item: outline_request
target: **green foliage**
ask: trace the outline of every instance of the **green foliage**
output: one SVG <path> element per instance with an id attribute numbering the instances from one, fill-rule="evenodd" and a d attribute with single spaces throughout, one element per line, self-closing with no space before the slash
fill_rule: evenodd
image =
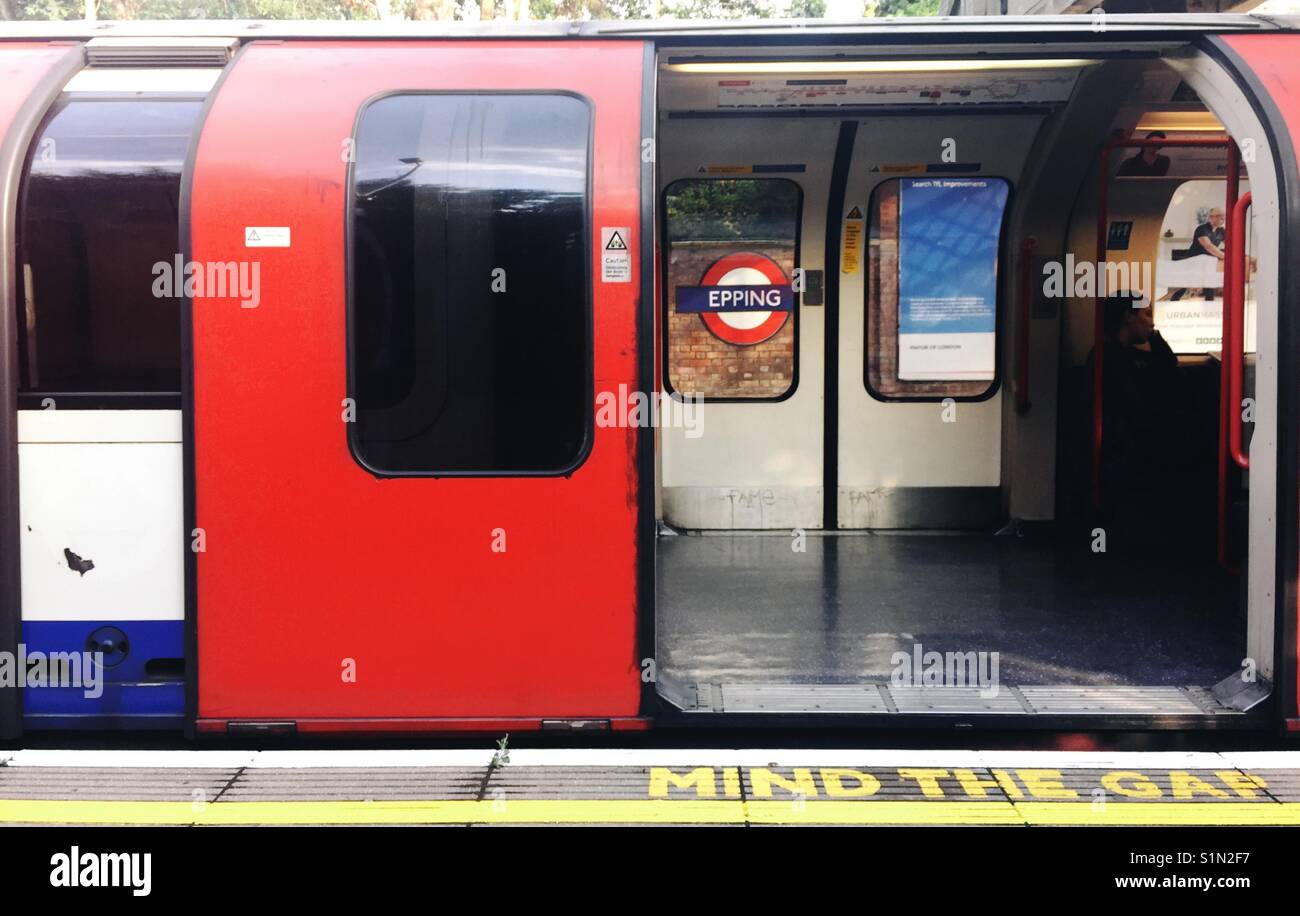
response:
<path id="1" fill-rule="evenodd" d="M 826 0 L 792 0 L 786 15 L 791 18 L 819 19 L 826 15 Z"/>
<path id="2" fill-rule="evenodd" d="M 772 0 L 678 0 L 674 2 L 661 2 L 661 15 L 677 19 L 708 20 L 771 18 L 783 15 L 783 10 Z"/>
<path id="3" fill-rule="evenodd" d="M 508 741 L 509 737 L 508 733 L 496 742 L 496 750 L 489 764 L 490 768 L 494 769 L 508 764 L 510 759 Z"/>
<path id="4" fill-rule="evenodd" d="M 868 0 L 868 10 L 867 15 L 881 17 L 893 16 L 902 17 L 915 17 L 938 16 L 942 0 Z"/>
<path id="5" fill-rule="evenodd" d="M 799 212 L 799 190 L 792 182 L 761 179 L 680 180 L 671 186 L 666 198 L 666 206 L 670 241 L 753 239 L 793 239 Z"/>

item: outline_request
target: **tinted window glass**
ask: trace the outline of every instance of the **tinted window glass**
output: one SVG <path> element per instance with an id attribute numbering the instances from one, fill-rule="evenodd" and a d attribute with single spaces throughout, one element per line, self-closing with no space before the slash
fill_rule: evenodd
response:
<path id="1" fill-rule="evenodd" d="M 556 473 L 568 469 L 583 456 L 591 413 L 588 225 L 586 214 L 590 113 L 586 103 L 566 95 L 411 95 L 387 97 L 367 106 L 358 125 L 353 185 L 351 327 L 353 395 L 358 405 L 352 444 L 360 460 L 379 473 Z"/>
<path id="2" fill-rule="evenodd" d="M 20 205 L 20 359 L 22 391 L 171 392 L 180 390 L 180 333 L 178 299 L 154 295 L 154 264 L 171 264 L 178 252 L 180 174 L 201 101 L 145 100 L 64 100 L 51 111 L 34 145 Z"/>

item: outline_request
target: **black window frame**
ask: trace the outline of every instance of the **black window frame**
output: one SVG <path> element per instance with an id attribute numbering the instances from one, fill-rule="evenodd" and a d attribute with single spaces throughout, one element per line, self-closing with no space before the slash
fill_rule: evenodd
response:
<path id="1" fill-rule="evenodd" d="M 661 247 L 660 267 L 662 296 L 661 325 L 663 329 L 662 364 L 662 388 L 674 400 L 684 403 L 684 396 L 673 387 L 670 368 L 671 350 L 668 330 L 673 298 L 669 285 L 669 274 L 671 247 L 667 199 L 670 191 L 676 186 L 687 182 L 694 183 L 745 180 L 787 183 L 795 188 L 797 195 L 795 223 L 793 260 L 796 270 L 801 268 L 802 235 L 805 195 L 803 186 L 797 181 L 787 176 L 741 174 L 700 177 L 688 175 L 674 179 L 665 185 L 660 195 L 659 204 L 663 217 L 660 221 Z M 800 378 L 800 317 L 803 293 L 795 293 L 793 313 L 792 363 L 790 384 L 781 395 L 768 397 L 696 396 L 695 401 L 702 403 L 767 404 L 781 403 L 792 398 L 799 388 Z"/>
<path id="2" fill-rule="evenodd" d="M 1002 181 L 1008 189 L 999 229 L 997 269 L 995 288 L 995 353 L 994 376 L 984 391 L 976 395 L 960 395 L 939 393 L 918 395 L 891 395 L 880 392 L 872 386 L 870 378 L 870 354 L 873 343 L 870 315 L 870 258 L 864 255 L 862 262 L 863 328 L 863 356 L 862 377 L 864 388 L 872 399 L 884 403 L 942 403 L 949 400 L 959 403 L 978 403 L 990 400 L 1000 392 L 1003 379 L 1003 324 L 1005 317 L 1004 287 L 1007 281 L 1010 259 L 1007 242 L 1009 225 L 1015 197 L 1015 184 L 1008 178 L 999 174 L 942 173 L 932 177 L 941 178 L 986 179 Z M 872 188 L 868 201 L 864 228 L 865 244 L 870 245 L 873 217 L 876 212 L 876 196 L 886 184 L 918 176 L 910 175 L 895 175 L 881 178 Z"/>
<path id="3" fill-rule="evenodd" d="M 558 89 L 474 89 L 456 90 L 392 89 L 374 94 L 361 103 L 354 118 L 350 138 L 350 148 L 354 153 L 347 161 L 344 200 L 344 222 L 346 395 L 355 409 L 360 410 L 357 396 L 355 315 L 354 260 L 356 152 L 358 145 L 358 134 L 366 112 L 376 103 L 394 97 L 439 96 L 469 98 L 490 96 L 521 97 L 537 96 L 573 98 L 586 106 L 588 116 L 582 235 L 584 281 L 583 325 L 585 336 L 583 378 L 583 430 L 578 450 L 571 463 L 554 470 L 507 469 L 501 470 L 451 470 L 441 469 L 397 470 L 380 468 L 369 462 L 361 452 L 357 419 L 344 423 L 348 450 L 356 465 L 378 479 L 428 478 L 436 479 L 533 478 L 568 478 L 586 463 L 594 447 L 595 386 L 594 355 L 595 348 L 593 256 L 594 177 L 596 106 L 588 96 L 577 91 Z"/>

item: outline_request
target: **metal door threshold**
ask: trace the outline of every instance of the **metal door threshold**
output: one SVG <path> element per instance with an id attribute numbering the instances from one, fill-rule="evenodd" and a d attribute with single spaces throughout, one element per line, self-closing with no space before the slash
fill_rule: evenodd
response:
<path id="1" fill-rule="evenodd" d="M 681 683 L 660 684 L 660 693 L 685 713 L 771 714 L 894 714 L 1067 716 L 1086 715 L 1127 716 L 1241 716 L 1242 711 L 1220 703 L 1211 688 L 1195 686 L 1000 686 L 995 690 L 976 687 L 899 687 L 885 683 L 817 684 L 745 682 Z"/>

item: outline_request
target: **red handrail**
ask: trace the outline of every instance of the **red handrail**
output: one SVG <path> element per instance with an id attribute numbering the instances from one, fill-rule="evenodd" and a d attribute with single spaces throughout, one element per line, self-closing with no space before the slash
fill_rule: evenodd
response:
<path id="1" fill-rule="evenodd" d="M 1021 260 L 1021 295 L 1020 310 L 1017 325 L 1017 357 L 1015 395 L 1015 406 L 1017 413 L 1023 414 L 1028 412 L 1031 406 L 1030 399 L 1029 363 L 1030 359 L 1030 324 L 1034 294 L 1033 253 L 1037 245 L 1037 237 L 1029 236 L 1022 241 Z"/>
<path id="2" fill-rule="evenodd" d="M 1227 429 L 1232 417 L 1227 349 L 1231 334 L 1232 311 L 1228 306 L 1229 291 L 1235 286 L 1233 267 L 1230 255 L 1236 234 L 1230 218 L 1237 204 L 1240 175 L 1240 158 L 1237 146 L 1234 142 L 1228 147 L 1225 192 L 1224 278 L 1222 304 L 1220 358 L 1219 441 L 1218 445 L 1216 511 L 1217 516 L 1216 545 L 1218 563 L 1224 570 L 1235 571 L 1228 557 L 1229 446 Z"/>
<path id="3" fill-rule="evenodd" d="M 1229 137 L 1200 139 L 1156 139 L 1110 141 L 1103 145 L 1099 158 L 1099 179 L 1096 247 L 1096 257 L 1098 268 L 1105 263 L 1107 253 L 1110 168 L 1110 153 L 1117 148 L 1134 148 L 1223 147 L 1228 151 L 1229 171 L 1233 171 L 1236 149 L 1236 145 Z M 1091 492 L 1094 510 L 1100 507 L 1101 490 L 1100 481 L 1101 452 L 1103 433 L 1103 380 L 1104 344 L 1103 291 L 1099 287 L 1095 308 L 1094 323 L 1092 420 L 1093 424 Z M 1236 199 L 1237 181 L 1230 181 L 1228 210 Z M 1223 502 L 1222 495 L 1225 491 L 1221 488 L 1221 507 Z M 1224 531 L 1221 518 L 1220 531 Z"/>
<path id="4" fill-rule="evenodd" d="M 1223 304 L 1225 316 L 1230 313 L 1230 337 L 1224 339 L 1222 367 L 1227 376 L 1228 400 L 1229 410 L 1227 418 L 1228 444 L 1227 453 L 1242 470 L 1249 469 L 1249 459 L 1244 450 L 1244 420 L 1242 416 L 1244 356 L 1245 290 L 1248 274 L 1245 256 L 1245 219 L 1252 202 L 1252 195 L 1248 192 L 1236 202 L 1231 212 L 1228 259 L 1231 263 L 1232 286 L 1228 287 L 1226 277 Z"/>

